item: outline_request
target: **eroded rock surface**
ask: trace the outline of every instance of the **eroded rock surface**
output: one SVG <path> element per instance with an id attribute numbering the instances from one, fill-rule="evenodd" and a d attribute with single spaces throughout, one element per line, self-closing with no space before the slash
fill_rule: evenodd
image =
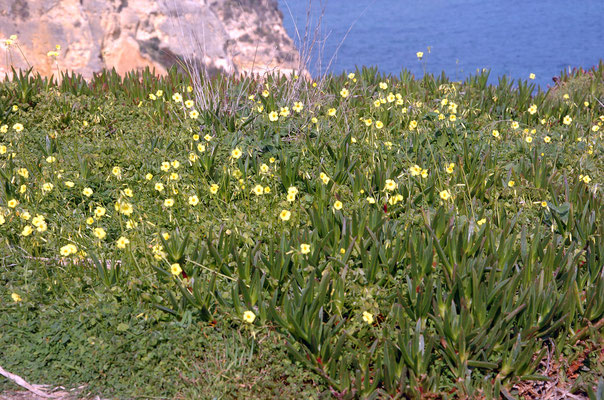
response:
<path id="1" fill-rule="evenodd" d="M 283 27 L 283 17 L 277 6 L 276 0 L 22 0 L 0 0 L 0 40 L 14 34 L 18 36 L 17 43 L 7 47 L 0 44 L 0 73 L 11 65 L 22 68 L 33 66 L 35 71 L 48 76 L 59 70 L 73 70 L 87 77 L 104 68 L 114 68 L 120 73 L 149 66 L 162 75 L 172 65 L 185 58 L 204 64 L 210 72 L 222 71 L 230 73 L 262 72 L 277 69 L 287 74 L 298 68 L 299 57 L 291 39 Z M 58 57 L 48 56 L 48 51 L 54 51 L 56 45 L 62 46 Z"/>

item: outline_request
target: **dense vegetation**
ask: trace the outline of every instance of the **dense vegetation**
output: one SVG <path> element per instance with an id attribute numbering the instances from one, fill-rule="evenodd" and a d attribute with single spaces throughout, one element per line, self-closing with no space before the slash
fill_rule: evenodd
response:
<path id="1" fill-rule="evenodd" d="M 595 398 L 604 372 L 604 274 L 603 199 L 604 64 L 589 71 L 563 75 L 555 88 L 543 93 L 529 81 L 487 83 L 488 71 L 456 83 L 445 77 L 384 76 L 369 68 L 314 83 L 294 78 L 189 80 L 175 71 L 160 79 L 148 71 L 121 78 L 108 70 L 88 82 L 75 75 L 64 76 L 60 83 L 21 73 L 0 84 L 0 366 L 33 381 L 70 386 L 85 384 L 84 392 L 118 397 L 351 398 L 497 398 L 501 396 L 534 397 L 538 390 L 558 389 Z"/>

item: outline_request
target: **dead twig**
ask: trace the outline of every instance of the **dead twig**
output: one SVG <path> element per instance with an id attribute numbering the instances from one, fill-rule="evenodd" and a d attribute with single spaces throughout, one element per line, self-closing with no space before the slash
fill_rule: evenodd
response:
<path id="1" fill-rule="evenodd" d="M 38 396 L 45 398 L 55 398 L 59 397 L 53 394 L 49 394 L 40 389 L 45 386 L 39 385 L 33 385 L 28 383 L 24 379 L 17 375 L 11 373 L 5 370 L 0 366 L 0 374 L 16 384 L 24 388 Z"/>

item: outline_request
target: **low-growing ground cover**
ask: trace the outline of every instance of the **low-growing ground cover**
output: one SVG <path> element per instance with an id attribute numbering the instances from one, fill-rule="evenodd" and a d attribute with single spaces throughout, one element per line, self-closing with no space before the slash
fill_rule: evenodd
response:
<path id="1" fill-rule="evenodd" d="M 564 390 L 596 399 L 597 385 L 603 374 L 604 260 L 602 175 L 604 116 L 603 66 L 563 77 L 558 86 L 545 94 L 528 81 L 488 84 L 486 71 L 463 82 L 450 82 L 445 76 L 416 79 L 404 71 L 399 77 L 383 76 L 369 68 L 315 83 L 276 77 L 260 81 L 219 77 L 193 85 L 175 70 L 160 80 L 148 72 L 121 78 L 107 71 L 87 83 L 77 76 L 66 76 L 59 85 L 22 74 L 0 85 L 0 278 L 0 366 L 32 381 L 86 387 L 85 392 L 114 397 L 249 398 L 337 397 L 452 398 L 545 397 L 547 390 Z"/>

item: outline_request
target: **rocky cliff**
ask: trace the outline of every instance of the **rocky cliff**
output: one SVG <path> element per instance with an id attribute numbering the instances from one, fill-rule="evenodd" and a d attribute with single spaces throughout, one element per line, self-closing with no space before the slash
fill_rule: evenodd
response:
<path id="1" fill-rule="evenodd" d="M 15 0 L 0 0 L 0 40 L 17 34 L 17 41 L 0 42 L 0 74 L 11 65 L 23 68 L 31 65 L 43 75 L 49 75 L 58 70 L 73 70 L 87 77 L 104 68 L 114 68 L 121 73 L 150 66 L 162 75 L 172 65 L 183 59 L 201 63 L 211 72 L 222 71 L 230 73 L 262 72 L 278 69 L 287 74 L 298 67 L 299 57 L 291 39 L 283 28 L 283 18 L 275 0 Z"/>

